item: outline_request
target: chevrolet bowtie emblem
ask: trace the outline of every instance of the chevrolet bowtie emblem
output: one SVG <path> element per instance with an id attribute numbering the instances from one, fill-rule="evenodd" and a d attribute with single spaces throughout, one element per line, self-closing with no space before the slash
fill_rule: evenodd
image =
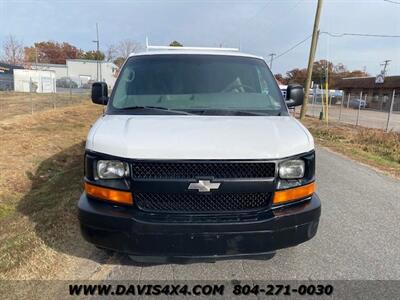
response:
<path id="1" fill-rule="evenodd" d="M 213 189 L 218 189 L 221 183 L 213 183 L 209 180 L 199 180 L 199 181 L 194 183 L 190 183 L 188 187 L 189 190 L 198 190 L 198 192 L 209 192 Z"/>

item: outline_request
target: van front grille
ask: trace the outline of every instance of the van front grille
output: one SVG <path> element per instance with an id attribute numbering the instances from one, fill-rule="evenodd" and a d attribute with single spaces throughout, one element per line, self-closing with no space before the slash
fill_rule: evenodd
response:
<path id="1" fill-rule="evenodd" d="M 229 162 L 219 161 L 215 162 L 211 161 L 204 162 L 200 161 L 192 162 L 181 162 L 183 161 L 172 162 L 160 161 L 162 162 L 152 161 L 137 161 L 132 163 L 132 173 L 133 179 L 189 179 L 205 177 L 206 178 L 232 178 L 236 179 L 245 178 L 270 178 L 275 176 L 275 162 Z"/>
<path id="2" fill-rule="evenodd" d="M 135 202 L 141 210 L 152 212 L 173 212 L 196 213 L 210 213 L 233 212 L 259 210 L 267 207 L 270 203 L 271 197 L 271 193 L 211 193 L 203 194 L 186 192 L 188 193 L 135 193 L 134 196 Z"/>

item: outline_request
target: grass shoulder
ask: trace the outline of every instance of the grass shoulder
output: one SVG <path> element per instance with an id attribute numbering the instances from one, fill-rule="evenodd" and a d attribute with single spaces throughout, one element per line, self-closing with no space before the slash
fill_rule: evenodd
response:
<path id="1" fill-rule="evenodd" d="M 59 272 L 68 254 L 72 254 L 78 257 L 86 256 L 80 252 L 88 251 L 88 247 L 80 236 L 76 213 L 76 204 L 82 190 L 82 170 L 85 139 L 90 126 L 101 114 L 101 107 L 88 103 L 41 112 L 34 115 L 26 115 L 14 116 L 0 121 L 0 133 L 3 138 L 0 154 L 8 158 L 0 162 L 1 175 L 0 182 L 0 279 L 21 278 L 36 278 L 47 279 Z"/>
<path id="2" fill-rule="evenodd" d="M 378 129 L 368 128 L 340 123 L 329 123 L 329 125 L 315 118 L 307 118 L 302 122 L 310 131 L 314 137 L 316 144 L 326 147 L 360 162 L 371 166 L 400 179 L 400 132 L 388 132 Z"/>

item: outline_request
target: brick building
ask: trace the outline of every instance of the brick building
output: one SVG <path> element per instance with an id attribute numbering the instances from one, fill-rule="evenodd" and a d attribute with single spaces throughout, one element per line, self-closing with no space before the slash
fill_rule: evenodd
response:
<path id="1" fill-rule="evenodd" d="M 395 100 L 393 106 L 393 111 L 400 111 L 400 101 L 396 100 L 400 97 L 400 76 L 385 76 L 379 75 L 376 77 L 367 77 L 349 78 L 345 78 L 338 82 L 338 88 L 344 91 L 344 103 L 346 104 L 349 99 L 365 99 L 367 102 L 367 108 L 382 111 L 388 111 L 390 107 L 393 92 L 395 89 Z"/>

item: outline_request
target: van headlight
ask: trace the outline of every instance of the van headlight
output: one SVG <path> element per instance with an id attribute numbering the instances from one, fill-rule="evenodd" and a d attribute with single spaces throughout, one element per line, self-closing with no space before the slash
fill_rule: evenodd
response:
<path id="1" fill-rule="evenodd" d="M 311 196 L 314 192 L 316 187 L 315 182 L 315 152 L 311 150 L 311 152 L 298 156 L 280 161 L 278 164 L 278 174 L 276 189 L 273 200 L 273 205 L 280 205 L 285 203 L 304 199 Z"/>
<path id="2" fill-rule="evenodd" d="M 299 179 L 304 177 L 305 173 L 305 164 L 304 160 L 298 159 L 294 159 L 296 160 L 288 160 L 280 163 L 279 166 L 279 177 L 282 179 Z"/>
<path id="3" fill-rule="evenodd" d="M 98 177 L 101 179 L 115 179 L 127 177 L 129 176 L 129 167 L 127 163 L 116 160 L 98 160 L 97 163 L 97 169 L 96 167 Z"/>

